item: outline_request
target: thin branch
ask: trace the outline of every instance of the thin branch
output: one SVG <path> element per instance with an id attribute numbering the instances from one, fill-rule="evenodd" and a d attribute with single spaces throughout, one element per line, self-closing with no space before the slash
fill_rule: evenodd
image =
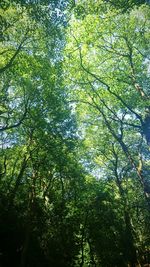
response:
<path id="1" fill-rule="evenodd" d="M 28 109 L 27 108 L 27 103 L 25 106 L 25 110 L 23 114 L 21 119 L 16 123 L 11 125 L 7 125 L 1 128 L 0 127 L 0 132 L 14 128 L 15 128 L 21 125 L 24 120 L 26 117 Z"/>
<path id="2" fill-rule="evenodd" d="M 28 29 L 27 31 L 21 42 L 16 51 L 9 61 L 4 67 L 0 68 L 0 73 L 2 73 L 6 70 L 12 66 L 14 61 L 21 50 L 23 45 L 27 38 L 27 35 L 29 31 Z"/>

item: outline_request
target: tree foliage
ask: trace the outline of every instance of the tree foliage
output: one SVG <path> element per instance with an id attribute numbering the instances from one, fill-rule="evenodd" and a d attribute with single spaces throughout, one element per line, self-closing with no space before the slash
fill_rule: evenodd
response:
<path id="1" fill-rule="evenodd" d="M 0 266 L 37 267 L 59 266 L 64 267 L 78 266 L 83 267 L 90 266 L 115 267 L 124 266 L 139 267 L 149 263 L 150 242 L 149 235 L 150 183 L 149 179 L 150 167 L 149 149 L 150 141 L 150 101 L 149 82 L 150 76 L 149 45 L 150 11 L 149 4 L 144 1 L 93 1 L 89 0 L 69 1 L 56 1 L 50 0 L 40 1 L 16 1 L 3 0 L 0 4 L 0 19 L 1 23 L 0 34 L 0 128 L 0 211 Z"/>

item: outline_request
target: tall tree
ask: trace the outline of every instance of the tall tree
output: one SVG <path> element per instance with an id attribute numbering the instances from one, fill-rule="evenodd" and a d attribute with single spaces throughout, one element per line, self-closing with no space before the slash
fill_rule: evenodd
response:
<path id="1" fill-rule="evenodd" d="M 57 266 L 64 266 L 73 264 L 78 248 L 78 240 L 74 233 L 79 231 L 79 215 L 75 213 L 76 209 L 76 200 L 83 185 L 82 167 L 78 163 L 78 158 L 75 146 L 78 142 L 75 117 L 66 101 L 66 92 L 62 80 L 62 49 L 64 45 L 63 28 L 65 17 L 61 12 L 60 7 L 64 8 L 65 4 L 49 1 L 32 3 L 28 1 L 9 1 L 2 1 L 1 6 L 1 14 L 2 28 L 0 52 L 1 56 L 1 65 L 0 69 L 1 79 L 1 129 L 1 144 L 0 151 L 1 155 L 0 168 L 1 179 L 0 183 L 1 201 L 0 237 L 1 241 L 0 264 L 7 266 L 45 266 L 49 264 Z"/>
<path id="2" fill-rule="evenodd" d="M 95 170 L 91 172 L 97 174 L 99 179 L 108 179 L 109 184 L 109 177 L 113 177 L 119 192 L 122 203 L 124 212 L 124 220 L 127 232 L 126 239 L 132 253 L 128 253 L 126 248 L 124 257 L 133 266 L 137 265 L 136 250 L 142 251 L 144 242 L 146 249 L 148 243 L 143 240 L 148 238 L 149 232 L 147 232 L 150 203 L 148 170 L 149 160 L 148 154 L 149 148 L 149 91 L 148 87 L 149 79 L 149 48 L 148 44 L 149 36 L 149 14 L 150 10 L 148 5 L 144 5 L 139 8 L 135 8 L 122 13 L 108 4 L 103 4 L 102 0 L 94 4 L 90 1 L 78 1 L 68 29 L 68 42 L 66 48 L 66 72 L 70 89 L 70 96 L 69 101 L 73 102 L 78 114 L 79 121 L 88 151 L 87 156 L 96 163 Z M 139 226 L 139 222 L 135 220 L 136 214 L 132 211 L 137 207 L 138 212 L 143 218 L 143 227 Z M 137 231 L 143 231 L 141 243 L 136 241 L 141 239 Z M 129 197 L 132 191 L 133 198 Z"/>

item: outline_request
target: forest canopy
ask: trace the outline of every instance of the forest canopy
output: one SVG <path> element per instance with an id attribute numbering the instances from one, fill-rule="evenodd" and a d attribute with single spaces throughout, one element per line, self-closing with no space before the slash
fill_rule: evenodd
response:
<path id="1" fill-rule="evenodd" d="M 1 0 L 0 5 L 0 161 L 0 267 L 126 267 L 142 267 L 150 266 L 150 87 L 150 2 L 145 0 L 77 0 L 12 0 Z"/>

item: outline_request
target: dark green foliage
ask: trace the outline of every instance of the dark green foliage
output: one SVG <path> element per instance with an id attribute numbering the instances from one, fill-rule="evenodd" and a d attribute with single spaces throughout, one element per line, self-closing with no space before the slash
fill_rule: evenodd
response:
<path id="1" fill-rule="evenodd" d="M 119 1 L 111 0 L 103 0 L 107 3 L 108 3 L 117 9 L 123 10 L 121 11 L 124 12 L 131 10 L 133 8 L 135 7 L 133 6 L 139 6 L 143 4 L 148 3 L 148 1 L 146 0 L 117 0 Z"/>

